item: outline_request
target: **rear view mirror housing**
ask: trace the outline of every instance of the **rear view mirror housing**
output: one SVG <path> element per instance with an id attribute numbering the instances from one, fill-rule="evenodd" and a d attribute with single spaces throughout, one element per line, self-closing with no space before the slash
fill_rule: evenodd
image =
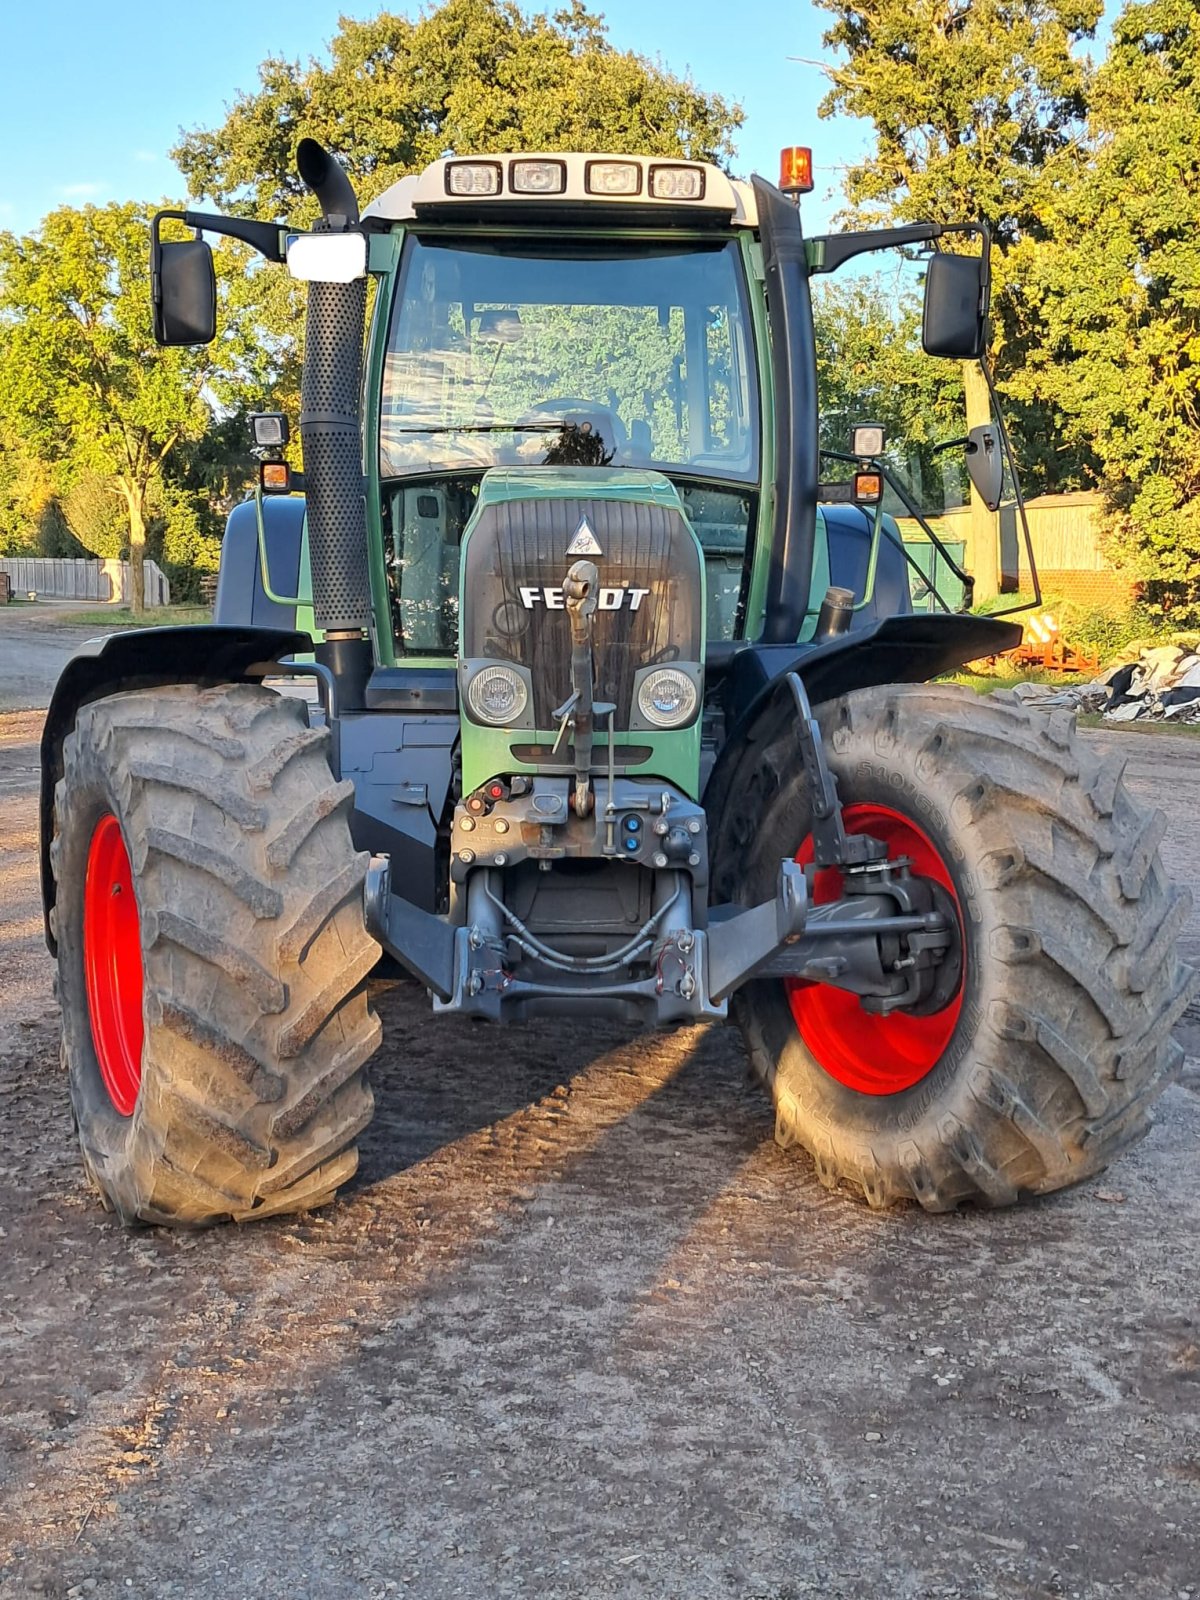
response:
<path id="1" fill-rule="evenodd" d="M 211 247 L 200 237 L 178 242 L 163 242 L 159 236 L 159 218 L 155 218 L 152 230 L 152 306 L 154 338 L 160 346 L 181 347 L 209 344 L 216 332 L 216 278 Z"/>
<path id="2" fill-rule="evenodd" d="M 987 286 L 985 258 L 937 252 L 928 260 L 926 275 L 921 346 L 928 355 L 971 361 L 981 359 L 985 352 L 987 331 Z"/>
<path id="3" fill-rule="evenodd" d="M 1001 504 L 1003 489 L 1004 457 L 998 429 L 993 423 L 977 425 L 969 431 L 966 446 L 966 464 L 971 483 L 989 511 L 995 512 Z"/>

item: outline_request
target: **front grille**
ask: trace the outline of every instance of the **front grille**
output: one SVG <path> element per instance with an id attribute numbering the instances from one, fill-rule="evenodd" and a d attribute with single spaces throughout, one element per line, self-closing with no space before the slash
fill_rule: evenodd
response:
<path id="1" fill-rule="evenodd" d="M 673 661 L 699 661 L 701 646 L 702 572 L 697 546 L 678 509 L 620 499 L 527 499 L 485 505 L 468 541 L 462 600 L 462 656 L 512 661 L 527 666 L 532 676 L 536 727 L 551 728 L 553 711 L 570 694 L 570 624 L 558 591 L 577 556 L 567 552 L 585 521 L 600 549 L 585 556 L 599 568 L 602 597 L 594 622 L 595 698 L 617 704 L 616 728 L 628 729 L 635 673 L 642 667 Z"/>

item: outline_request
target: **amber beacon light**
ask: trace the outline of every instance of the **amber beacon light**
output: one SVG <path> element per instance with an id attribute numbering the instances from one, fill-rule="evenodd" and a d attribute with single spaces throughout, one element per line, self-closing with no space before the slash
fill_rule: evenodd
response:
<path id="1" fill-rule="evenodd" d="M 781 150 L 780 163 L 780 188 L 784 193 L 796 194 L 809 192 L 814 188 L 812 153 L 809 147 L 788 147 Z"/>

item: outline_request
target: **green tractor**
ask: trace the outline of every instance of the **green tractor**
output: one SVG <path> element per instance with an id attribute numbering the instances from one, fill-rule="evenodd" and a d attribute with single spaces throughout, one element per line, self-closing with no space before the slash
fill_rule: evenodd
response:
<path id="1" fill-rule="evenodd" d="M 244 240 L 309 285 L 302 400 L 303 498 L 285 466 L 286 417 L 255 418 L 260 487 L 228 520 L 213 626 L 120 633 L 80 652 L 58 682 L 43 741 L 42 866 L 47 936 L 58 965 L 66 1069 L 87 1172 L 123 1220 L 192 1226 L 303 1210 L 326 1202 L 352 1174 L 373 1103 L 366 1070 L 382 1034 L 363 987 L 383 951 L 427 989 L 435 1012 L 505 1023 L 604 1016 L 653 1028 L 735 1018 L 775 1108 L 777 1140 L 809 1150 L 823 1182 L 859 1191 L 871 1205 L 998 1206 L 1080 1181 L 1138 1137 L 1182 1057 L 1171 1033 L 1192 989 L 1173 947 L 1188 906 L 1158 860 L 1162 820 L 1130 799 L 1120 768 L 1078 746 L 1071 717 L 931 681 L 1020 640 L 1013 622 L 968 614 L 972 586 L 959 555 L 918 512 L 880 426 L 865 421 L 822 451 L 811 280 L 870 250 L 925 252 L 922 346 L 930 359 L 977 362 L 985 351 L 989 284 L 986 230 L 930 224 L 805 239 L 795 193 L 693 161 L 582 154 L 447 158 L 390 188 L 362 212 L 341 166 L 306 139 L 297 163 L 324 216 L 314 232 L 192 212 L 162 213 L 152 228 L 154 315 L 160 343 L 197 344 L 215 337 L 216 291 L 207 231 Z M 986 506 L 999 506 L 1011 454 L 999 415 L 938 446 Z M 802 155 L 792 152 L 789 189 L 805 188 Z"/>

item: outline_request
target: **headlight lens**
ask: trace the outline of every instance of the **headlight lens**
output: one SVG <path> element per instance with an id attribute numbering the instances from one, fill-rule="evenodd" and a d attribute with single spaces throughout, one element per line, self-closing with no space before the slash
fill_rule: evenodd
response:
<path id="1" fill-rule="evenodd" d="M 640 712 L 647 722 L 656 727 L 667 728 L 683 725 L 694 717 L 698 700 L 698 693 L 695 683 L 686 673 L 670 668 L 663 668 L 648 674 L 639 687 L 637 699 Z"/>
<path id="2" fill-rule="evenodd" d="M 528 703 L 528 691 L 522 676 L 510 667 L 498 665 L 484 668 L 471 679 L 467 689 L 467 699 L 470 710 L 479 721 L 496 726 L 509 725 L 522 716 Z"/>

